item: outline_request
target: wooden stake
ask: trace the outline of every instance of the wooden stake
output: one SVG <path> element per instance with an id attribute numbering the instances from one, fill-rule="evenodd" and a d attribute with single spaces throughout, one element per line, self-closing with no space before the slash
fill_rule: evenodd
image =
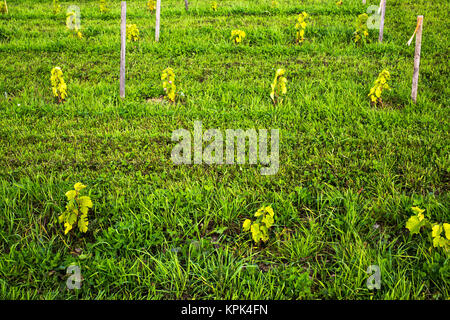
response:
<path id="1" fill-rule="evenodd" d="M 188 10 L 188 9 L 189 3 L 188 5 L 188 0 L 185 0 L 185 8 L 187 12 Z"/>
<path id="2" fill-rule="evenodd" d="M 381 11 L 380 25 L 379 32 L 379 40 L 380 44 L 383 40 L 384 24 L 385 17 L 386 5 L 386 0 L 381 0 L 381 5 L 380 3 L 381 9 L 380 7 Z"/>
<path id="3" fill-rule="evenodd" d="M 160 18 L 161 4 L 161 0 L 157 0 L 156 5 L 156 17 L 155 34 L 155 41 L 157 42 L 159 41 L 160 33 Z"/>
<path id="4" fill-rule="evenodd" d="M 120 66 L 120 96 L 121 98 L 125 98 L 125 68 L 126 46 L 126 1 L 122 1 L 121 4 L 121 45 Z"/>
<path id="5" fill-rule="evenodd" d="M 412 83 L 412 90 L 411 97 L 414 103 L 416 103 L 417 99 L 418 85 L 419 76 L 420 60 L 421 54 L 422 32 L 423 21 L 423 17 L 422 15 L 417 17 L 417 25 L 418 27 L 416 35 L 415 53 L 414 56 L 414 69 Z"/>
<path id="6" fill-rule="evenodd" d="M 4 0 L 5 9 L 5 13 L 8 14 L 8 8 L 6 0 Z"/>

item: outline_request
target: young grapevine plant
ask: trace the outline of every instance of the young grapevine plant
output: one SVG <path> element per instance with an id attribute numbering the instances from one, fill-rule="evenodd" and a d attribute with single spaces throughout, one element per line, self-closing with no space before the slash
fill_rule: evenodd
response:
<path id="1" fill-rule="evenodd" d="M 61 103 L 66 98 L 67 94 L 67 86 L 63 78 L 63 74 L 61 68 L 57 67 L 54 67 L 51 71 L 51 77 L 52 91 L 54 96 L 58 99 L 58 103 Z"/>
<path id="2" fill-rule="evenodd" d="M 100 0 L 99 4 L 100 12 L 103 13 L 107 13 L 109 10 L 106 0 Z"/>
<path id="3" fill-rule="evenodd" d="M 83 37 L 82 33 L 81 32 L 78 27 L 79 25 L 76 18 L 76 13 L 72 11 L 70 12 L 68 12 L 66 18 L 66 25 L 72 32 L 72 36 L 82 39 Z"/>
<path id="4" fill-rule="evenodd" d="M 81 232 L 86 233 L 88 229 L 88 210 L 94 206 L 89 196 L 81 196 L 81 190 L 87 187 L 79 182 L 74 185 L 74 190 L 69 191 L 65 194 L 68 200 L 68 204 L 66 206 L 66 211 L 58 217 L 58 221 L 64 224 L 65 229 L 64 233 L 67 234 L 74 226 L 77 222 L 78 227 Z"/>
<path id="5" fill-rule="evenodd" d="M 251 232 L 253 241 L 258 245 L 260 241 L 267 242 L 269 239 L 269 229 L 273 226 L 274 222 L 274 213 L 273 209 L 269 206 L 263 207 L 257 210 L 257 212 L 253 215 L 257 218 L 254 222 L 247 218 L 243 223 L 243 230 L 246 232 Z"/>
<path id="6" fill-rule="evenodd" d="M 445 223 L 441 224 L 432 222 L 425 218 L 424 214 L 424 210 L 417 207 L 413 207 L 411 208 L 415 215 L 411 216 L 406 223 L 406 227 L 412 235 L 420 233 L 422 227 L 426 228 L 431 230 L 431 236 L 433 247 L 437 248 L 438 247 L 442 248 L 447 255 L 450 254 L 450 223 Z"/>
<path id="7" fill-rule="evenodd" d="M 241 43 L 246 36 L 246 33 L 244 31 L 240 30 L 232 30 L 230 39 L 236 44 L 237 44 Z"/>
<path id="8" fill-rule="evenodd" d="M 286 94 L 287 92 L 287 86 L 286 88 L 287 79 L 284 77 L 285 71 L 284 69 L 277 69 L 275 77 L 271 85 L 271 91 L 270 96 L 275 106 L 277 103 L 281 104 L 283 100 L 281 96 Z"/>
<path id="9" fill-rule="evenodd" d="M 126 27 L 126 32 L 127 40 L 130 41 L 134 42 L 139 40 L 139 31 L 136 25 L 137 24 L 127 24 Z"/>
<path id="10" fill-rule="evenodd" d="M 308 16 L 309 15 L 305 12 L 303 12 L 297 17 L 297 21 L 295 26 L 296 32 L 296 43 L 299 43 L 304 42 L 305 28 L 306 30 L 307 24 L 306 20 Z"/>
<path id="11" fill-rule="evenodd" d="M 147 5 L 147 7 L 150 11 L 152 14 L 156 9 L 156 0 L 148 0 Z"/>
<path id="12" fill-rule="evenodd" d="M 163 91 L 164 89 L 166 99 L 173 103 L 174 101 L 175 103 L 176 94 L 175 75 L 173 69 L 169 67 L 162 71 L 162 74 L 161 79 L 163 82 Z"/>
<path id="13" fill-rule="evenodd" d="M 354 42 L 357 44 L 363 44 L 367 43 L 369 39 L 368 36 L 369 36 L 367 24 L 368 16 L 369 15 L 365 13 L 359 15 L 356 21 L 356 30 L 354 33 Z"/>
<path id="14" fill-rule="evenodd" d="M 379 75 L 370 91 L 368 95 L 370 97 L 372 105 L 373 104 L 382 106 L 382 101 L 381 97 L 384 90 L 389 90 L 391 89 L 388 83 L 388 80 L 390 80 L 390 74 L 387 70 L 383 70 Z"/>

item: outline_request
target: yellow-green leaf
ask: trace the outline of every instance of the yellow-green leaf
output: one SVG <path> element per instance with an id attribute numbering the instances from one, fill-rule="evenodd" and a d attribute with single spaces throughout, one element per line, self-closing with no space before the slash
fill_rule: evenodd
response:
<path id="1" fill-rule="evenodd" d="M 437 224 L 432 227 L 432 237 L 434 237 L 432 238 L 439 237 L 442 231 L 442 227 L 438 224 Z"/>
<path id="2" fill-rule="evenodd" d="M 266 212 L 272 217 L 274 217 L 274 212 L 272 208 L 270 207 L 272 206 L 268 206 L 266 207 L 265 208 Z"/>
<path id="3" fill-rule="evenodd" d="M 258 209 L 254 216 L 257 217 L 258 217 L 264 214 L 264 212 L 263 208 L 259 208 L 261 209 Z"/>
<path id="4" fill-rule="evenodd" d="M 89 208 L 86 206 L 81 206 L 80 209 L 81 214 L 83 215 L 87 215 Z"/>
<path id="5" fill-rule="evenodd" d="M 76 195 L 77 194 L 75 190 L 71 190 L 67 192 L 65 193 L 67 194 L 65 194 L 69 201 L 74 199 Z"/>
<path id="6" fill-rule="evenodd" d="M 252 237 L 256 244 L 257 243 L 260 241 L 261 237 L 261 232 L 259 228 L 259 224 L 257 223 L 255 223 L 251 225 L 251 227 Z"/>
<path id="7" fill-rule="evenodd" d="M 446 238 L 449 240 L 450 240 L 450 224 L 446 223 L 444 223 L 443 226 Z"/>
<path id="8" fill-rule="evenodd" d="M 68 213 L 67 218 L 67 222 L 71 224 L 71 225 L 75 223 L 77 219 L 78 215 L 78 211 L 79 210 L 75 209 L 69 212 Z"/>
<path id="9" fill-rule="evenodd" d="M 409 229 L 410 233 L 412 234 L 419 233 L 420 231 L 420 229 L 423 225 L 423 219 L 421 222 L 417 216 L 411 216 L 407 222 L 406 224 L 406 228 Z"/>
<path id="10" fill-rule="evenodd" d="M 78 226 L 81 232 L 86 233 L 88 229 L 88 225 L 89 223 L 87 219 L 87 215 L 81 215 L 78 221 Z"/>
<path id="11" fill-rule="evenodd" d="M 247 219 L 246 219 L 243 224 L 243 230 L 246 231 L 250 230 L 251 222 L 251 220 Z"/>
<path id="12" fill-rule="evenodd" d="M 72 229 L 72 225 L 66 222 L 64 225 L 65 226 L 65 230 L 64 233 L 66 234 Z"/>
<path id="13" fill-rule="evenodd" d="M 77 191 L 79 191 L 85 188 L 86 188 L 86 186 L 79 182 L 74 185 L 74 189 Z"/>
<path id="14" fill-rule="evenodd" d="M 267 228 L 269 228 L 273 225 L 274 221 L 273 217 L 268 214 L 269 215 L 263 216 L 265 217 L 261 220 L 262 224 L 263 222 Z"/>
<path id="15" fill-rule="evenodd" d="M 447 243 L 446 239 L 440 236 L 436 236 L 438 237 L 433 238 L 433 246 L 436 247 L 445 247 Z"/>
<path id="16" fill-rule="evenodd" d="M 81 207 L 87 207 L 92 208 L 93 205 L 91 200 L 90 197 L 86 196 L 83 196 L 78 198 L 78 203 L 80 206 Z"/>
<path id="17" fill-rule="evenodd" d="M 426 210 L 421 209 L 418 207 L 412 207 L 411 210 L 416 214 L 421 214 Z"/>

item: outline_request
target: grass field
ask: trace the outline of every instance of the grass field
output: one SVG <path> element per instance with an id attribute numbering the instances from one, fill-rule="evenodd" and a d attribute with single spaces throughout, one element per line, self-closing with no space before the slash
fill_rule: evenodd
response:
<path id="1" fill-rule="evenodd" d="M 378 1 L 344 0 L 340 7 L 334 0 L 298 1 L 278 0 L 279 7 L 273 8 L 270 0 L 218 0 L 218 11 L 212 11 L 210 0 L 191 0 L 188 13 L 182 0 L 162 0 L 160 42 L 154 42 L 155 16 L 148 12 L 145 0 L 127 1 L 127 23 L 138 25 L 141 40 L 127 44 L 126 99 L 119 98 L 120 20 L 120 1 L 109 1 L 110 12 L 101 14 L 97 1 L 62 2 L 61 13 L 52 14 L 52 1 L 8 1 L 9 14 L 0 15 L 0 299 L 448 299 L 450 291 L 450 259 L 441 248 L 433 248 L 426 232 L 412 236 L 405 227 L 413 206 L 425 209 L 425 216 L 435 222 L 449 222 L 449 39 L 449 1 L 407 0 L 388 0 L 383 44 L 378 43 L 378 30 L 370 30 L 371 43 L 361 46 L 352 43 L 356 17 Z M 192 131 L 196 120 L 202 121 L 204 129 L 280 128 L 280 166 L 277 175 L 261 176 L 260 165 L 173 165 L 171 132 L 182 127 Z M 90 212 L 88 233 L 73 230 L 66 235 L 57 218 L 68 204 L 65 194 L 77 182 L 83 182 L 94 204 Z M 256 246 L 242 227 L 243 221 L 267 204 L 272 206 L 276 218 L 267 243 Z M 414 45 L 406 46 L 419 14 L 424 14 L 424 25 L 418 101 L 414 105 L 410 100 Z M 384 107 L 372 107 L 367 94 L 381 70 L 390 70 L 392 90 L 383 93 Z M 173 67 L 180 98 L 176 104 L 162 103 L 161 70 Z M 58 105 L 52 95 L 49 72 L 56 66 L 61 67 L 69 90 L 66 102 Z M 271 83 L 278 67 L 286 70 L 287 92 L 283 104 L 274 106 L 269 96 Z M 81 7 L 81 30 L 85 39 L 71 38 L 65 24 L 65 11 L 71 3 Z M 304 43 L 295 45 L 295 19 L 304 10 L 311 16 Z M 66 289 L 67 269 L 71 263 L 80 266 L 83 279 L 81 290 Z M 366 286 L 368 266 L 377 264 L 381 272 L 381 289 L 369 290 Z M 233 29 L 243 29 L 247 35 L 243 43 L 236 45 L 229 40 Z"/>

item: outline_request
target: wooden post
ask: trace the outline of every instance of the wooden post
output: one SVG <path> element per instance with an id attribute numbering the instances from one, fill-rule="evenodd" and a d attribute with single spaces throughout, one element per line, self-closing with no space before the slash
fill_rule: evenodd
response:
<path id="1" fill-rule="evenodd" d="M 120 66 L 120 97 L 123 98 L 125 97 L 125 69 L 126 47 L 126 1 L 122 1 L 121 4 L 121 45 Z"/>
<path id="2" fill-rule="evenodd" d="M 422 15 L 417 17 L 417 25 L 418 27 L 416 35 L 415 53 L 414 56 L 414 69 L 412 83 L 412 90 L 411 97 L 414 103 L 416 103 L 417 99 L 418 82 L 419 78 L 419 73 L 420 61 L 421 51 L 422 35 L 423 17 Z"/>
<path id="3" fill-rule="evenodd" d="M 381 0 L 380 8 L 381 12 L 380 24 L 379 33 L 379 42 L 381 43 L 383 40 L 384 25 L 386 6 L 386 0 Z"/>
<path id="4" fill-rule="evenodd" d="M 188 5 L 188 0 L 185 0 L 185 8 L 187 12 L 188 10 L 188 9 L 189 3 Z"/>
<path id="5" fill-rule="evenodd" d="M 157 0 L 156 5 L 156 17 L 155 34 L 155 41 L 157 42 L 159 41 L 160 31 L 160 18 L 161 4 L 161 0 Z"/>

